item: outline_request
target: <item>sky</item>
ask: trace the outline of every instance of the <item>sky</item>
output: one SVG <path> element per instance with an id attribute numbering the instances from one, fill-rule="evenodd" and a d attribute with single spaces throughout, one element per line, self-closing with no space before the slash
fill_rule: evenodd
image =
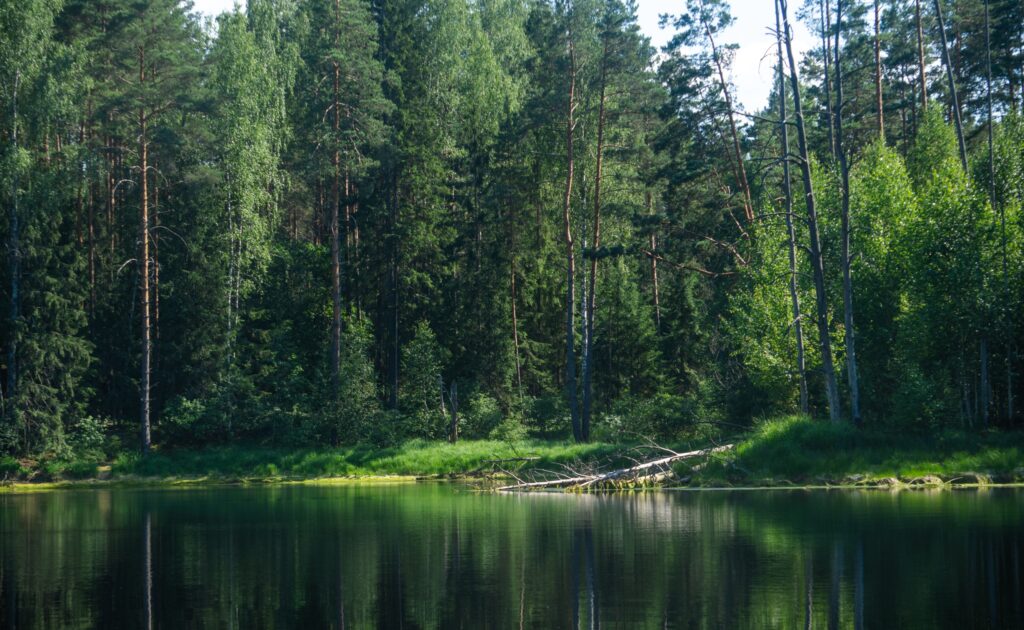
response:
<path id="1" fill-rule="evenodd" d="M 770 0 L 730 0 L 735 23 L 723 34 L 721 43 L 739 43 L 740 47 L 733 62 L 731 79 L 735 87 L 737 99 L 747 111 L 752 112 L 762 109 L 766 105 L 772 87 L 775 52 L 775 40 L 768 27 L 774 28 L 774 3 Z M 659 14 L 679 12 L 685 0 L 638 0 L 638 19 L 642 29 L 651 39 L 655 46 L 660 47 L 669 39 L 671 32 L 659 29 Z M 194 0 L 195 8 L 203 13 L 214 15 L 232 8 L 236 0 Z M 798 57 L 814 45 L 814 38 L 801 23 L 794 23 L 794 43 Z"/>

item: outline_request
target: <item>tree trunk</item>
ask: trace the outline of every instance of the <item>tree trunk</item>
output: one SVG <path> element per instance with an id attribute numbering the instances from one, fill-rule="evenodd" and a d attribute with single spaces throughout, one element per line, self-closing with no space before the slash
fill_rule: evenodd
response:
<path id="1" fill-rule="evenodd" d="M 589 280 L 585 324 L 586 328 L 584 354 L 583 395 L 583 409 L 581 431 L 583 441 L 589 441 L 593 399 L 592 388 L 594 331 L 598 259 L 597 254 L 601 244 L 601 189 L 603 169 L 604 136 L 606 119 L 606 101 L 608 45 L 605 41 L 603 50 L 600 85 L 594 199 L 593 222 L 593 241 L 589 269 Z"/>
<path id="2" fill-rule="evenodd" d="M 850 390 L 851 410 L 852 421 L 856 426 L 861 424 L 859 378 L 855 347 L 854 310 L 853 300 L 851 243 L 849 166 L 844 144 L 843 122 L 844 96 L 841 60 L 842 0 L 837 0 L 837 17 L 835 43 L 835 61 L 837 104 L 836 115 L 836 128 L 837 150 L 841 174 L 842 195 L 841 208 L 841 252 L 842 260 L 844 316 L 848 385 Z"/>
<path id="3" fill-rule="evenodd" d="M 453 381 L 450 388 L 450 414 L 449 437 L 450 443 L 454 444 L 458 442 L 459 428 L 459 423 L 458 412 L 459 406 L 457 384 Z"/>
<path id="4" fill-rule="evenodd" d="M 515 258 L 513 257 L 510 262 L 510 284 L 511 318 L 513 337 L 516 374 L 516 383 L 521 398 L 522 395 L 522 372 L 520 354 L 520 346 L 518 329 L 517 304 Z"/>
<path id="5" fill-rule="evenodd" d="M 922 111 L 926 111 L 928 102 L 926 76 L 925 60 L 923 27 L 920 3 L 921 0 L 915 0 L 915 16 L 917 36 L 918 52 L 918 65 L 920 89 L 920 94 Z"/>
<path id="6" fill-rule="evenodd" d="M 968 169 L 967 157 L 964 133 L 954 77 L 954 70 L 952 65 L 941 7 L 941 0 L 933 0 L 940 33 L 944 60 L 946 69 L 951 101 L 950 105 L 958 142 L 960 159 L 965 173 Z"/>
<path id="7" fill-rule="evenodd" d="M 750 189 L 742 156 L 732 101 L 725 75 L 724 70 L 710 26 L 706 21 L 703 25 L 712 51 L 712 57 L 716 67 L 722 92 L 726 105 L 732 140 L 737 182 L 740 188 L 743 199 L 745 216 L 748 224 L 753 222 L 754 217 Z M 700 0 L 702 11 L 700 15 L 704 16 L 703 5 L 703 0 Z"/>
<path id="8" fill-rule="evenodd" d="M 390 340 L 389 383 L 390 387 L 389 398 L 389 409 L 396 410 L 398 406 L 401 348 L 399 336 L 400 305 L 399 268 L 399 246 L 397 234 L 399 215 L 399 189 L 398 174 L 392 170 L 391 177 L 391 189 L 389 194 L 390 210 L 390 230 L 391 234 L 390 253 L 390 272 L 389 276 L 390 294 L 390 311 L 389 316 Z"/>
<path id="9" fill-rule="evenodd" d="M 7 368 L 7 398 L 9 402 L 9 415 L 13 425 L 17 425 L 17 404 L 18 384 L 17 369 L 18 355 L 17 350 L 20 333 L 20 286 L 21 264 L 20 234 L 18 194 L 19 184 L 19 167 L 15 164 L 11 180 L 11 209 L 8 253 L 9 257 L 11 292 L 9 316 L 10 320 Z M 11 145 L 13 154 L 16 159 L 19 151 L 18 122 L 18 94 L 20 86 L 20 71 L 16 70 L 12 95 L 12 112 Z"/>
<path id="10" fill-rule="evenodd" d="M 810 251 L 816 296 L 817 322 L 822 359 L 822 371 L 824 378 L 830 418 L 834 423 L 840 421 L 840 404 L 829 333 L 827 299 L 822 256 L 817 221 L 816 208 L 811 173 L 809 152 L 801 103 L 799 79 L 787 13 L 787 0 L 778 0 L 783 21 L 784 35 L 790 69 L 791 88 L 793 95 L 801 168 L 805 190 L 810 242 Z"/>
<path id="11" fill-rule="evenodd" d="M 980 415 L 983 429 L 989 427 L 990 392 L 988 338 L 983 335 L 979 344 L 980 382 L 979 403 L 981 408 Z"/>
<path id="12" fill-rule="evenodd" d="M 569 48 L 569 78 L 566 126 L 566 152 L 567 168 L 565 190 L 563 205 L 563 218 L 567 260 L 566 283 L 566 320 L 565 325 L 566 345 L 565 394 L 570 410 L 573 434 L 576 441 L 580 443 L 583 439 L 580 423 L 580 417 L 577 392 L 575 346 L 575 258 L 571 216 L 571 203 L 575 164 L 573 143 L 575 126 L 574 115 L 576 104 L 576 63 L 574 46 L 570 33 Z"/>
<path id="13" fill-rule="evenodd" d="M 808 414 L 809 406 L 801 312 L 797 278 L 796 236 L 793 221 L 792 194 L 789 158 L 789 145 L 785 77 L 785 64 L 783 56 L 782 31 L 778 6 L 776 2 L 776 28 L 779 63 L 779 95 L 780 133 L 783 164 L 783 188 L 785 221 L 788 238 L 788 250 L 790 271 L 789 278 L 789 287 L 792 307 L 793 323 L 796 345 L 797 372 L 799 377 L 800 407 L 802 413 Z"/>
<path id="14" fill-rule="evenodd" d="M 147 125 L 145 110 L 140 107 L 139 116 L 139 125 L 140 177 L 141 181 L 140 194 L 140 216 L 139 229 L 140 251 L 138 264 L 139 268 L 139 304 L 141 311 L 141 358 L 140 381 L 141 448 L 143 454 L 148 453 L 151 444 L 150 413 L 151 355 L 152 350 L 150 308 L 149 271 L 149 232 L 148 181 L 148 156 Z M 140 81 L 144 81 L 144 58 L 140 52 Z"/>
<path id="15" fill-rule="evenodd" d="M 341 203 L 340 192 L 340 93 L 340 64 L 334 60 L 333 65 L 333 143 L 335 144 L 332 156 L 333 175 L 332 190 L 332 203 L 330 220 L 332 287 L 332 340 L 330 365 L 331 375 L 332 397 L 337 396 L 340 388 L 340 355 L 342 314 L 341 291 L 340 246 L 339 213 Z M 340 17 L 340 0 L 335 0 L 335 29 L 334 46 L 338 47 L 340 35 L 338 28 Z"/>
<path id="16" fill-rule="evenodd" d="M 652 231 L 649 238 L 651 251 L 653 255 L 650 257 L 652 281 L 653 303 L 655 311 L 655 320 L 657 332 L 660 334 L 661 328 L 660 292 L 657 262 L 657 239 L 656 234 Z M 652 214 L 652 194 L 649 189 L 645 194 L 648 214 Z"/>
<path id="17" fill-rule="evenodd" d="M 831 29 L 831 12 L 829 0 L 825 0 L 820 6 L 821 11 L 822 47 L 824 78 L 824 86 L 829 144 L 830 155 L 835 159 L 836 153 L 832 99 L 832 89 L 830 77 L 831 55 L 830 35 Z"/>
<path id="18" fill-rule="evenodd" d="M 878 137 L 884 142 L 885 138 L 883 92 L 882 89 L 882 68 L 880 55 L 881 51 L 880 40 L 880 13 L 879 0 L 874 0 L 874 46 L 875 68 L 875 89 L 877 116 L 877 123 Z"/>
<path id="19" fill-rule="evenodd" d="M 1004 297 L 1006 304 L 1003 308 L 1000 319 L 1006 320 L 1007 307 L 1011 298 L 1009 283 L 1007 252 L 1006 218 L 1004 206 L 997 197 L 995 179 L 993 98 L 992 90 L 991 41 L 991 31 L 989 7 L 989 0 L 984 1 L 984 14 L 986 57 L 987 138 L 988 148 L 989 190 L 990 200 L 999 215 L 1001 238 L 1001 250 Z M 1012 329 L 1008 329 L 1004 332 L 1006 340 L 1007 406 L 1006 419 L 1010 425 L 1013 419 L 1013 341 Z"/>

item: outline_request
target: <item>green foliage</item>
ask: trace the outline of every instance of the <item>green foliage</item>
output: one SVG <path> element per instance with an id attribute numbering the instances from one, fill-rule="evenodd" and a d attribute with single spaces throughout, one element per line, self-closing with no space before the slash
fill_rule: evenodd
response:
<path id="1" fill-rule="evenodd" d="M 1020 436 L 1015 434 L 996 434 L 984 437 L 962 432 L 947 431 L 920 433 L 904 431 L 858 430 L 849 425 L 815 422 L 803 417 L 794 416 L 764 421 L 756 426 L 753 434 L 739 444 L 729 460 L 707 475 L 729 474 L 742 476 L 744 480 L 784 479 L 799 482 L 841 481 L 849 475 L 908 478 L 928 474 L 948 476 L 968 472 L 999 474 L 1011 473 L 1018 467 L 1021 451 Z"/>
<path id="2" fill-rule="evenodd" d="M 410 437 L 437 438 L 444 436 L 447 417 L 442 411 L 445 405 L 443 398 L 446 394 L 441 372 L 445 361 L 444 352 L 427 322 L 420 322 L 415 328 L 413 339 L 404 346 L 401 365 L 402 382 L 399 396 L 401 409 L 406 419 L 406 435 Z"/>
<path id="3" fill-rule="evenodd" d="M 484 393 L 476 393 L 460 411 L 461 418 L 460 423 L 460 430 L 467 438 L 484 438 L 491 435 L 499 429 L 505 419 L 505 415 L 497 400 Z"/>
<path id="4" fill-rule="evenodd" d="M 8 479 L 20 477 L 27 472 L 18 460 L 10 456 L 0 456 L 0 476 L 4 479 Z"/>
<path id="5" fill-rule="evenodd" d="M 367 322 L 352 319 L 347 321 L 342 336 L 340 388 L 335 401 L 327 401 L 318 419 L 318 442 L 343 443 L 363 442 L 377 444 L 391 444 L 392 440 L 383 429 L 389 424 L 389 419 L 383 415 L 380 406 L 375 374 L 370 357 L 372 338 Z"/>
<path id="6" fill-rule="evenodd" d="M 811 414 L 822 413 L 821 368 L 801 181 L 793 185 L 798 321 L 789 295 L 789 238 L 778 197 L 781 167 L 775 110 L 737 118 L 740 158 L 750 177 L 756 217 L 745 217 L 725 86 L 738 47 L 728 41 L 729 3 L 689 0 L 667 21 L 676 31 L 657 61 L 637 22 L 635 3 L 618 0 L 539 2 L 512 0 L 254 0 L 206 25 L 178 0 L 33 0 L 0 6 L 0 232 L 4 255 L 0 262 L 0 452 L 43 457 L 54 476 L 67 461 L 108 457 L 137 436 L 140 345 L 140 142 L 147 143 L 154 435 L 162 449 L 234 444 L 311 448 L 365 444 L 394 449 L 409 439 L 444 440 L 456 408 L 463 436 L 517 442 L 526 435 L 558 439 L 568 435 L 566 341 L 582 342 L 582 317 L 567 323 L 565 205 L 576 264 L 575 295 L 587 296 L 593 261 L 597 266 L 591 362 L 595 432 L 610 439 L 694 440 L 799 408 L 795 321 L 802 322 Z M 1017 426 L 1021 405 L 1024 280 L 1024 125 L 1016 106 L 1022 17 L 1014 2 L 992 2 L 991 51 L 983 50 L 976 1 L 949 7 L 960 36 L 958 60 L 972 169 L 963 173 L 954 132 L 944 119 L 948 96 L 930 59 L 927 113 L 918 104 L 916 33 L 908 3 L 882 3 L 884 142 L 874 124 L 873 35 L 862 3 L 852 3 L 841 27 L 845 144 L 850 162 L 854 325 L 867 426 L 936 431 Z M 832 148 L 821 53 L 815 46 L 799 64 L 824 255 L 826 324 L 839 366 L 845 364 L 840 176 Z M 977 80 L 991 52 L 995 97 L 993 175 L 989 174 L 986 91 Z M 331 378 L 335 272 L 344 320 L 338 387 Z M 574 145 L 572 192 L 566 200 L 569 135 Z M 601 132 L 601 198 L 595 201 L 599 127 Z M 601 244 L 594 248 L 595 210 L 601 220 Z M 288 470 L 276 460 L 266 474 Z"/>

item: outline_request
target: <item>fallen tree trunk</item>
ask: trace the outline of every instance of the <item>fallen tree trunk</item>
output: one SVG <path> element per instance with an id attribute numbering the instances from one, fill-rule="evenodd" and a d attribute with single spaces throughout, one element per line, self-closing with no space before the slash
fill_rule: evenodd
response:
<path id="1" fill-rule="evenodd" d="M 562 478 L 532 482 L 522 482 L 497 488 L 497 491 L 512 491 L 545 488 L 583 488 L 607 482 L 613 482 L 628 479 L 633 481 L 654 479 L 659 480 L 666 478 L 666 469 L 673 463 L 684 460 L 705 457 L 732 449 L 734 445 L 730 444 L 721 446 L 682 453 L 673 453 L 668 456 L 626 468 L 619 469 L 604 473 L 600 473 L 570 476 Z"/>

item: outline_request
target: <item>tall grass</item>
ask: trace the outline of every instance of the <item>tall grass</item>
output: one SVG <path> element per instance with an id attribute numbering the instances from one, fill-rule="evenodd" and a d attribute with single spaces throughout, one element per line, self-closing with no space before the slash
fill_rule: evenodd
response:
<path id="1" fill-rule="evenodd" d="M 738 444 L 732 462 L 732 473 L 755 479 L 778 478 L 800 481 L 821 477 L 836 479 L 855 474 L 872 476 L 913 477 L 927 474 L 950 475 L 966 472 L 982 472 L 992 474 L 1011 473 L 1024 466 L 1024 437 L 1019 433 L 991 433 L 983 435 L 950 431 L 931 433 L 899 433 L 870 428 L 858 429 L 847 423 L 836 424 L 794 416 L 760 422 L 748 437 Z M 727 466 L 718 466 L 708 474 L 725 474 Z"/>
<path id="2" fill-rule="evenodd" d="M 621 447 L 598 443 L 580 445 L 558 442 L 524 441 L 513 443 L 497 441 L 465 441 L 454 444 L 413 440 L 398 447 L 380 448 L 361 446 L 323 450 L 303 449 L 299 450 L 233 446 L 192 450 L 179 450 L 154 453 L 144 458 L 125 456 L 116 461 L 111 471 L 118 475 L 135 475 L 149 477 L 235 477 L 239 478 L 294 477 L 301 478 L 392 475 L 415 476 L 460 475 L 497 466 L 509 469 L 556 467 L 573 463 L 615 459 L 622 451 Z M 518 460 L 524 461 L 510 461 L 494 464 L 495 460 Z"/>

